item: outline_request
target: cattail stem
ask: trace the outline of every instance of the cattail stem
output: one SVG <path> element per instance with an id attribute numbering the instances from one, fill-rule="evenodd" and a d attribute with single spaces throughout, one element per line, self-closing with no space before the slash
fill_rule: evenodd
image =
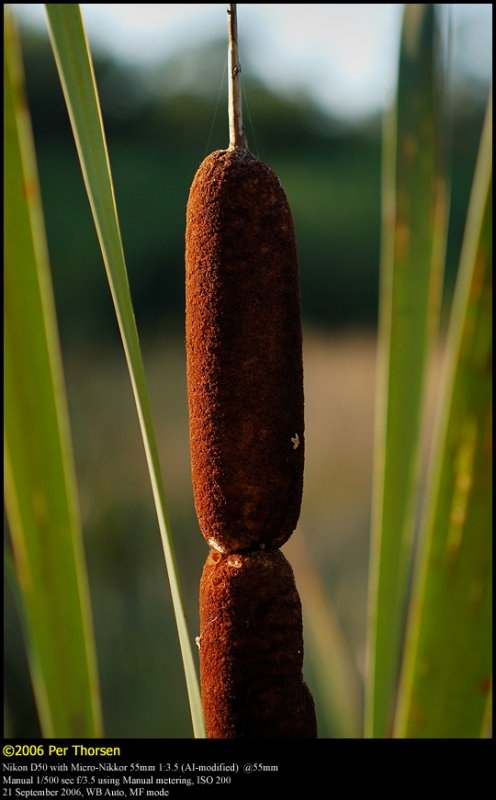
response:
<path id="1" fill-rule="evenodd" d="M 242 108 L 240 78 L 241 68 L 239 63 L 236 4 L 228 4 L 228 27 L 229 41 L 228 56 L 229 78 L 228 112 L 229 114 L 229 150 L 237 149 L 247 150 L 247 143 L 242 120 Z"/>

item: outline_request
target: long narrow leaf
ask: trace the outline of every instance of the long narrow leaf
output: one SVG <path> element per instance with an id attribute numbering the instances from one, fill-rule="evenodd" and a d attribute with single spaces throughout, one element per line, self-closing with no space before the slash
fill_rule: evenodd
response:
<path id="1" fill-rule="evenodd" d="M 101 249 L 122 339 L 140 424 L 168 574 L 180 644 L 195 735 L 202 738 L 205 734 L 200 695 L 190 637 L 187 630 L 163 485 L 143 363 L 131 299 L 116 207 L 110 166 L 92 61 L 79 8 L 77 4 L 48 4 L 46 7 L 51 41 L 75 139 L 86 188 Z"/>
<path id="2" fill-rule="evenodd" d="M 357 738 L 361 736 L 362 730 L 361 689 L 359 675 L 334 610 L 327 597 L 316 569 L 307 550 L 302 530 L 295 532 L 283 549 L 291 561 L 303 608 L 304 628 L 308 635 L 307 657 L 312 663 L 316 686 L 316 696 L 320 698 L 319 708 L 325 728 L 333 738 Z"/>
<path id="3" fill-rule="evenodd" d="M 471 198 L 448 337 L 446 363 L 438 422 L 432 475 L 422 531 L 422 549 L 417 571 L 408 632 L 406 657 L 400 689 L 396 735 L 410 737 L 472 738 L 487 734 L 486 706 L 491 687 L 492 528 L 492 116 L 492 105 L 489 101 Z"/>
<path id="4" fill-rule="evenodd" d="M 438 322 L 447 226 L 447 187 L 438 139 L 445 125 L 439 93 L 438 46 L 438 22 L 436 10 L 432 4 L 407 4 L 404 13 L 396 107 L 385 128 L 379 346 L 369 597 L 368 648 L 368 669 L 365 718 L 366 736 L 381 737 L 390 735 L 395 690 L 399 667 L 412 544 L 415 526 L 420 456 L 420 435 L 426 370 Z"/>
<path id="5" fill-rule="evenodd" d="M 4 230 L 4 391 L 5 499 L 28 649 L 29 665 L 42 732 L 45 737 L 93 737 L 101 735 L 101 714 L 93 633 L 74 473 L 71 441 L 54 305 L 32 132 L 25 98 L 20 48 L 11 12 L 5 18 L 4 83 Z"/>

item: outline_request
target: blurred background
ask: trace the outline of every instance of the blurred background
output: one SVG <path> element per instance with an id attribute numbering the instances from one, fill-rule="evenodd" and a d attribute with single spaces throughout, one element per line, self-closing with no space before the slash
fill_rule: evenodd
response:
<path id="1" fill-rule="evenodd" d="M 250 149 L 279 175 L 293 212 L 300 260 L 306 408 L 306 459 L 304 495 L 299 528 L 285 550 L 294 570 L 304 609 L 308 571 L 298 571 L 306 553 L 332 617 L 342 633 L 359 691 L 364 671 L 380 235 L 381 116 L 394 100 L 402 4 L 239 4 L 238 9 L 245 127 Z M 13 5 L 22 41 L 69 401 L 107 737 L 190 737 L 191 729 L 184 680 L 157 524 L 130 385 L 105 274 L 49 40 L 42 4 Z M 81 4 L 95 65 L 129 276 L 146 369 L 179 570 L 191 635 L 198 634 L 198 583 L 208 550 L 196 522 L 190 476 L 184 340 L 184 238 L 186 201 L 193 175 L 207 153 L 228 146 L 226 6 L 221 4 Z M 492 66 L 492 6 L 488 4 L 442 4 L 445 39 L 451 24 L 451 43 L 447 59 L 453 123 L 451 144 L 452 196 L 443 320 L 449 306 Z M 5 591 L 5 690 L 6 736 L 39 736 L 16 602 L 8 584 Z M 319 665 L 309 636 L 304 673 L 317 701 L 320 736 L 338 735 L 325 712 L 318 675 Z"/>

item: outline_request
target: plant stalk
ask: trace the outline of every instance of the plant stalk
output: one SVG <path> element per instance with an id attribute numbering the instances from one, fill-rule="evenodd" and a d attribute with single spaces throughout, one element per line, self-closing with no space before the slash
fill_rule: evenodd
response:
<path id="1" fill-rule="evenodd" d="M 229 150 L 237 149 L 248 150 L 242 119 L 242 110 L 240 77 L 241 69 L 238 54 L 238 44 L 237 21 L 236 4 L 228 4 L 228 33 L 229 37 L 228 56 L 229 80 L 228 108 L 229 120 Z"/>

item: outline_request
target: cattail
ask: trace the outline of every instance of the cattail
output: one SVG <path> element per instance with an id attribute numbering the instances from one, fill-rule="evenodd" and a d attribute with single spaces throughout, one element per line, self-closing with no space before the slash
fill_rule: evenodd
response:
<path id="1" fill-rule="evenodd" d="M 280 551 L 237 554 L 222 557 L 218 551 L 211 551 L 204 567 L 200 588 L 200 636 L 197 642 L 199 646 L 202 699 L 208 738 L 314 738 L 316 734 L 314 702 L 302 676 L 303 644 L 301 606 L 291 567 Z"/>
<path id="2" fill-rule="evenodd" d="M 235 149 L 214 152 L 205 159 L 194 178 L 188 201 L 186 239 L 186 336 L 191 458 L 195 503 L 200 526 L 209 545 L 226 554 L 262 547 L 276 548 L 283 544 L 295 529 L 301 505 L 304 453 L 303 376 L 298 269 L 293 220 L 282 186 L 270 168 L 246 151 Z"/>
<path id="3" fill-rule="evenodd" d="M 278 549 L 290 536 L 297 524 L 302 496 L 304 445 L 302 341 L 297 254 L 292 216 L 282 186 L 272 170 L 248 151 L 242 126 L 237 55 L 235 6 L 230 4 L 230 147 L 207 156 L 195 175 L 188 200 L 186 234 L 186 350 L 192 474 L 196 510 L 203 535 L 212 549 L 205 564 L 200 587 L 200 667 L 203 707 L 208 738 L 315 738 L 316 723 L 313 699 L 302 677 L 303 649 L 301 606 L 290 565 Z"/>

